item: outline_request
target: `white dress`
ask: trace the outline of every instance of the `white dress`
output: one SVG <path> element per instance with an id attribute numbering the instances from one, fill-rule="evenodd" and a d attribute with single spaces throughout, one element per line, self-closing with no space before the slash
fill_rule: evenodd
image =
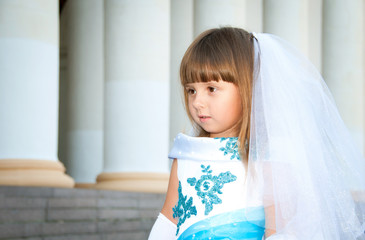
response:
<path id="1" fill-rule="evenodd" d="M 179 197 L 178 202 L 173 209 L 173 214 L 174 218 L 178 218 L 177 230 L 176 234 L 178 239 L 244 239 L 261 240 L 263 236 L 265 228 L 265 220 L 264 209 L 259 198 L 255 200 L 250 199 L 250 203 L 247 207 L 245 192 L 245 168 L 240 158 L 237 146 L 237 138 L 221 138 L 191 137 L 181 133 L 175 138 L 174 145 L 169 155 L 170 159 L 177 159 L 177 172 L 179 183 L 178 193 Z M 256 198 L 253 194 L 252 198 Z"/>

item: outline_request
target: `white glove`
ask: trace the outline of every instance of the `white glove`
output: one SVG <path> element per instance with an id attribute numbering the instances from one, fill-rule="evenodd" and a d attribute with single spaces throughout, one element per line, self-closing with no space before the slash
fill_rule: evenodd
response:
<path id="1" fill-rule="evenodd" d="M 151 230 L 148 240 L 177 240 L 176 236 L 177 226 L 167 218 L 161 213 L 159 213 L 158 217 Z"/>

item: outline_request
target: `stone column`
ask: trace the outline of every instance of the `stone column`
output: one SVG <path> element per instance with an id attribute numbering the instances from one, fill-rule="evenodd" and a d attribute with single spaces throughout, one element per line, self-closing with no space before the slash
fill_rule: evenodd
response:
<path id="1" fill-rule="evenodd" d="M 322 0 L 264 0 L 264 22 L 263 24 L 264 32 L 275 34 L 290 42 L 300 50 L 303 54 L 309 58 L 319 71 L 321 70 L 321 20 Z"/>
<path id="2" fill-rule="evenodd" d="M 184 107 L 184 99 L 183 90 L 180 83 L 179 69 L 182 58 L 189 45 L 193 40 L 193 0 L 173 0 L 171 3 L 171 51 L 170 94 L 170 133 L 169 131 L 170 139 L 170 147 L 172 147 L 173 139 L 179 132 L 190 133 L 191 125 Z"/>
<path id="3" fill-rule="evenodd" d="M 77 1 L 68 1 L 62 13 L 62 18 L 68 18 L 63 22 L 64 35 L 65 59 L 65 75 L 62 80 L 61 85 L 65 89 L 64 93 L 61 97 L 61 102 L 64 107 L 61 114 L 63 114 L 61 123 L 62 145 L 60 143 L 60 157 L 62 156 L 69 172 L 76 182 L 76 187 L 92 187 L 96 180 L 97 175 L 102 172 L 103 162 L 103 109 L 104 61 L 104 44 L 103 46 L 104 32 L 103 18 L 104 11 L 103 0 L 79 0 Z"/>
<path id="4" fill-rule="evenodd" d="M 72 178 L 64 174 L 65 168 L 58 160 L 57 155 L 58 121 L 58 95 L 59 41 L 58 26 L 59 22 L 58 1 L 54 0 L 31 0 L 25 1 L 3 0 L 0 3 L 0 111 L 1 115 L 0 128 L 0 185 L 37 186 L 64 187 L 73 187 L 74 183 Z"/>
<path id="5" fill-rule="evenodd" d="M 167 188 L 168 176 L 168 161 L 169 97 L 170 16 L 170 0 L 143 0 L 137 1 L 115 0 L 106 0 L 105 5 L 105 86 L 104 163 L 104 169 L 97 179 L 97 188 L 133 191 L 165 192 Z"/>
<path id="6" fill-rule="evenodd" d="M 364 99 L 364 66 L 365 62 L 364 49 L 364 1 L 360 0 L 343 1 L 339 0 L 324 0 L 323 49 L 323 71 L 324 77 L 334 97 L 342 117 L 350 131 L 355 141 L 364 153 Z"/>
<path id="7" fill-rule="evenodd" d="M 205 30 L 222 26 L 228 26 L 244 28 L 247 26 L 247 15 L 246 10 L 247 0 L 194 0 L 194 35 L 195 37 Z"/>

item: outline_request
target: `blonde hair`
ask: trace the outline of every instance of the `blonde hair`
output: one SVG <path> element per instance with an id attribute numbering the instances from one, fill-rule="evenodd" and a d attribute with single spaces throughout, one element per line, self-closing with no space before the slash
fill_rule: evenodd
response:
<path id="1" fill-rule="evenodd" d="M 180 67 L 180 80 L 183 87 L 188 83 L 217 81 L 221 80 L 235 84 L 238 88 L 240 94 L 242 106 L 242 116 L 238 136 L 240 153 L 244 162 L 247 167 L 249 136 L 250 138 L 250 119 L 252 95 L 254 60 L 254 54 L 253 35 L 242 29 L 229 27 L 222 27 L 208 30 L 200 34 L 192 43 L 187 50 L 182 60 Z M 197 129 L 200 137 L 205 137 L 210 134 L 194 122 L 188 108 L 188 96 L 186 90 L 184 92 L 185 104 L 187 113 L 195 129 Z"/>

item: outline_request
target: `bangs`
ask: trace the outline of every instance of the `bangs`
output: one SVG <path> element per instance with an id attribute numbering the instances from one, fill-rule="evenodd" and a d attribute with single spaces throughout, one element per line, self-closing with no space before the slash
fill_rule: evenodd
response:
<path id="1" fill-rule="evenodd" d="M 206 39 L 202 39 L 199 43 L 188 49 L 182 60 L 180 68 L 180 72 L 181 84 L 184 86 L 190 83 L 202 82 L 217 81 L 222 80 L 227 82 L 231 82 L 237 84 L 235 76 L 236 76 L 232 50 L 231 46 L 229 46 L 228 42 L 216 42 L 212 43 Z"/>

